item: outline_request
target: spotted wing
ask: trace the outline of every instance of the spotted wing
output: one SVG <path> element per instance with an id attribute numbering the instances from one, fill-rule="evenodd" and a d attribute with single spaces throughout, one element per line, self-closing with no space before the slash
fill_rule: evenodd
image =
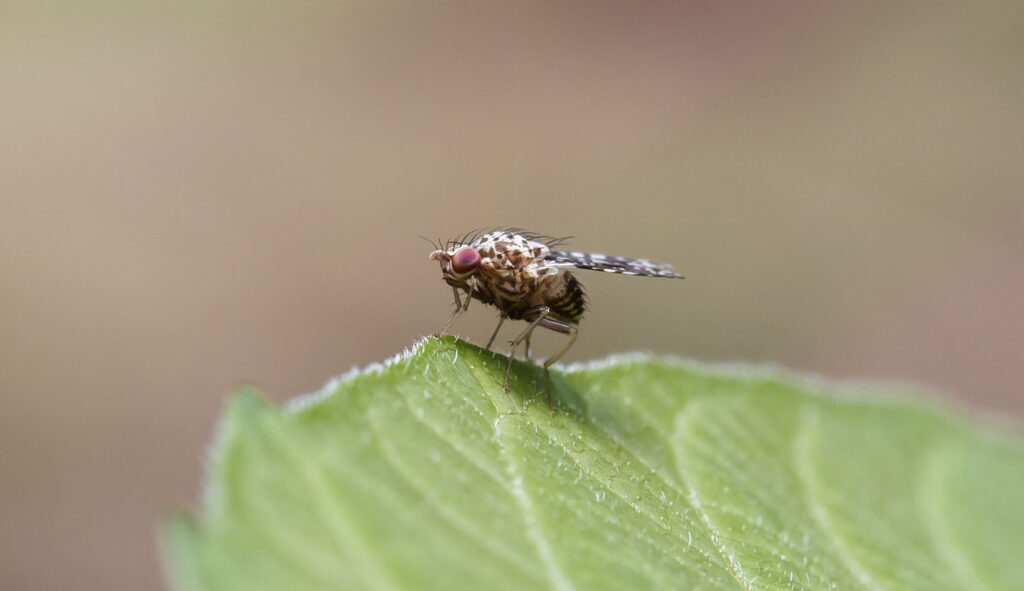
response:
<path id="1" fill-rule="evenodd" d="M 607 272 L 628 275 L 675 278 L 683 278 L 683 276 L 675 273 L 672 266 L 643 259 L 638 259 L 594 253 L 586 253 L 574 251 L 550 251 L 544 260 L 549 263 L 561 266 L 569 266 L 581 269 Z"/>

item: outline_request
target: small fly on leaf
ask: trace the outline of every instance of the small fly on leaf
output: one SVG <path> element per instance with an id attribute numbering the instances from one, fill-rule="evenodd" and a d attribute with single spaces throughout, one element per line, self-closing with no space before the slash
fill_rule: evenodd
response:
<path id="1" fill-rule="evenodd" d="M 444 329 L 449 328 L 457 315 L 467 310 L 471 300 L 475 299 L 498 308 L 501 317 L 487 344 L 489 350 L 505 319 L 524 320 L 530 324 L 510 343 L 511 352 L 504 380 L 504 390 L 509 391 L 509 373 L 515 352 L 520 344 L 525 344 L 525 357 L 529 358 L 530 337 L 537 326 L 568 335 L 568 340 L 563 348 L 544 362 L 545 378 L 548 369 L 572 346 L 577 337 L 577 327 L 587 307 L 587 302 L 582 286 L 570 270 L 581 269 L 651 277 L 683 278 L 668 265 L 640 259 L 574 251 L 552 250 L 564 244 L 565 239 L 549 237 L 513 229 L 501 229 L 483 233 L 473 233 L 444 244 L 436 242 L 437 249 L 430 253 L 429 258 L 440 263 L 444 281 L 452 287 L 455 301 L 455 310 Z"/>

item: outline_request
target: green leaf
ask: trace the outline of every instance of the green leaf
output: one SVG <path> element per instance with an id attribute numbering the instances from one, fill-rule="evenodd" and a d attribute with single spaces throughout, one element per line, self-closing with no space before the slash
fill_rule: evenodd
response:
<path id="1" fill-rule="evenodd" d="M 212 455 L 201 520 L 174 517 L 163 528 L 165 563 L 174 585 L 181 590 L 478 590 L 519 589 L 1024 590 L 1024 441 L 1019 437 L 892 388 L 837 385 L 776 370 L 715 366 L 634 356 L 552 374 L 550 392 L 559 409 L 552 411 L 545 399 L 543 373 L 535 365 L 515 363 L 510 394 L 501 389 L 507 359 L 448 337 L 427 339 L 390 363 L 352 374 L 279 412 L 251 391 L 238 392 L 227 409 Z"/>

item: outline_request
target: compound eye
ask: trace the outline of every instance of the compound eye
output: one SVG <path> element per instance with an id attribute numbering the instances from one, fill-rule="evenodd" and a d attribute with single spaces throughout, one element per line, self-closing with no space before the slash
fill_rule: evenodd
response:
<path id="1" fill-rule="evenodd" d="M 479 253 L 472 247 L 467 246 L 458 250 L 451 258 L 452 269 L 456 274 L 463 275 L 470 273 L 479 265 L 481 258 Z"/>

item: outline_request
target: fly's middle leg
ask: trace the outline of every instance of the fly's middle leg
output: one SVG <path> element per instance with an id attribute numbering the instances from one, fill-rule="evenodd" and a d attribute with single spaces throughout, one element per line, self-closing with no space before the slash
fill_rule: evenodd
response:
<path id="1" fill-rule="evenodd" d="M 493 343 L 506 317 L 503 313 L 499 319 L 499 323 L 498 323 L 486 345 L 486 349 L 490 350 Z"/>

